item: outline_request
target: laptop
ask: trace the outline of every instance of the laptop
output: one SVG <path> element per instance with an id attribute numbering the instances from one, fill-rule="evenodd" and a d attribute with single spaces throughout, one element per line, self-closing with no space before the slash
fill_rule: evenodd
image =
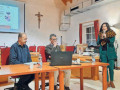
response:
<path id="1" fill-rule="evenodd" d="M 63 66 L 72 65 L 72 56 L 73 52 L 64 52 L 58 51 L 60 52 L 52 52 L 51 55 L 51 61 L 50 66 Z"/>

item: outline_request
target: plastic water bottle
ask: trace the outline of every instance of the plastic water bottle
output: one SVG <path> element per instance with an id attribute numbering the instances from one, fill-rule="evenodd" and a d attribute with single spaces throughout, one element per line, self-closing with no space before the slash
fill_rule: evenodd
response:
<path id="1" fill-rule="evenodd" d="M 79 50 L 79 55 L 81 55 L 81 50 Z"/>
<path id="2" fill-rule="evenodd" d="M 79 55 L 83 54 L 82 53 L 82 51 L 80 47 L 79 49 Z"/>
<path id="3" fill-rule="evenodd" d="M 96 56 L 92 55 L 92 64 L 94 64 L 96 60 L 95 61 L 95 57 Z"/>
<path id="4" fill-rule="evenodd" d="M 40 53 L 39 56 L 38 61 L 39 59 L 38 66 L 40 68 L 42 68 L 42 57 Z"/>
<path id="5" fill-rule="evenodd" d="M 80 59 L 78 57 L 77 62 L 79 65 L 80 63 Z"/>

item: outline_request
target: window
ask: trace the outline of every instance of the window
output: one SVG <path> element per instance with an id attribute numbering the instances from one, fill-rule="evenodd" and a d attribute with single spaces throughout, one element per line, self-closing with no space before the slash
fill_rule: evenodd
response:
<path id="1" fill-rule="evenodd" d="M 86 42 L 88 45 L 88 46 L 92 45 L 96 46 L 96 42 L 95 33 L 94 26 L 90 26 L 86 27 Z"/>

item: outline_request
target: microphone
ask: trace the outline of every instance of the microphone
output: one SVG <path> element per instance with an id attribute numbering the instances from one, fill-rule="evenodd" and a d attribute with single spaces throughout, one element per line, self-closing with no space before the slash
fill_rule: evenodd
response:
<path id="1" fill-rule="evenodd" d="M 74 45 L 76 41 L 76 39 L 73 44 L 73 47 Z"/>
<path id="2" fill-rule="evenodd" d="M 105 37 L 104 35 L 107 34 L 105 32 L 107 31 L 103 30 L 103 40 Z"/>
<path id="3" fill-rule="evenodd" d="M 107 31 L 103 30 L 103 34 L 105 34 L 105 32 Z"/>
<path id="4" fill-rule="evenodd" d="M 4 42 L 4 46 L 5 48 L 5 44 Z"/>
<path id="5" fill-rule="evenodd" d="M 62 35 L 61 37 L 61 46 L 62 44 Z"/>

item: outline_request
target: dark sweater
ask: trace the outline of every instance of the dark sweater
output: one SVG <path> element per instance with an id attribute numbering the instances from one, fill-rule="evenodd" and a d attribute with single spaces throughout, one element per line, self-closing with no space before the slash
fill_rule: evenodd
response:
<path id="1" fill-rule="evenodd" d="M 54 52 L 61 51 L 60 46 L 56 45 L 58 46 L 54 47 L 53 48 L 53 44 L 48 44 L 50 45 L 47 45 L 45 49 L 46 59 L 48 60 L 52 59 L 48 57 L 51 56 L 51 52 Z"/>

